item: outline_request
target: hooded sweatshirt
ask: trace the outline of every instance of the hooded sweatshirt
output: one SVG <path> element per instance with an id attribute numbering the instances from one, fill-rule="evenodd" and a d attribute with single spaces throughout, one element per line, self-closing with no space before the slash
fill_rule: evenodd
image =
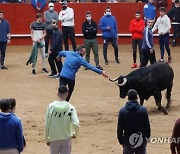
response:
<path id="1" fill-rule="evenodd" d="M 107 15 L 105 14 L 100 20 L 99 27 L 102 31 L 102 36 L 105 37 L 117 37 L 118 33 L 117 22 L 115 17 L 111 15 Z M 111 27 L 111 29 L 107 29 L 107 27 Z"/>
<path id="2" fill-rule="evenodd" d="M 142 133 L 143 141 L 145 143 L 146 143 L 146 139 L 149 139 L 150 135 L 150 125 L 148 115 L 146 108 L 142 106 L 136 101 L 128 101 L 125 106 L 121 109 L 120 109 L 118 118 L 117 135 L 118 139 L 120 144 L 129 144 L 129 137 L 134 133 Z"/>
<path id="3" fill-rule="evenodd" d="M 23 143 L 24 145 L 23 136 L 22 127 L 20 119 L 12 113 L 6 113 L 0 112 L 0 148 L 1 150 L 12 149 L 18 149 L 19 152 L 22 152 L 23 150 Z"/>
<path id="4" fill-rule="evenodd" d="M 79 121 L 75 107 L 70 104 L 69 102 L 65 101 L 55 101 L 49 105 L 47 109 L 46 115 L 45 126 L 45 137 L 46 143 L 48 143 L 52 141 L 63 140 L 69 139 L 70 138 L 74 135 L 75 136 L 77 136 L 79 131 Z"/>

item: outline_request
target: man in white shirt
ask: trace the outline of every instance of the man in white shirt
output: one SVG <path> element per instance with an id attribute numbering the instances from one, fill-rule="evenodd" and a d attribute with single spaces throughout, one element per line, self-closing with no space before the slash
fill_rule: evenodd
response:
<path id="1" fill-rule="evenodd" d="M 75 52 L 76 50 L 76 43 L 75 38 L 74 23 L 74 10 L 71 8 L 67 6 L 67 1 L 63 0 L 65 1 L 61 1 L 62 7 L 62 9 L 59 14 L 59 20 L 61 21 L 62 29 L 63 38 L 65 49 L 66 50 L 68 51 L 69 50 L 68 37 L 69 37 L 72 43 L 72 47 Z"/>
<path id="2" fill-rule="evenodd" d="M 164 61 L 164 46 L 168 54 L 168 62 L 170 63 L 172 58 L 171 55 L 170 49 L 169 46 L 169 35 L 171 27 L 170 19 L 169 18 L 166 14 L 166 11 L 164 7 L 162 7 L 158 10 L 160 10 L 160 15 L 157 20 L 152 30 L 153 34 L 158 28 L 159 39 L 159 43 L 161 55 L 161 57 L 159 61 Z"/>

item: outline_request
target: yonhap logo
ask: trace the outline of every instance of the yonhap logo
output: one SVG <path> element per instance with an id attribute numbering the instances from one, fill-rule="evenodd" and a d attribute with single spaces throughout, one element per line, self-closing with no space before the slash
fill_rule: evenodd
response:
<path id="1" fill-rule="evenodd" d="M 143 141 L 142 133 L 140 132 L 136 132 L 138 133 L 133 133 L 129 138 L 129 142 L 132 148 L 136 148 L 142 145 Z"/>

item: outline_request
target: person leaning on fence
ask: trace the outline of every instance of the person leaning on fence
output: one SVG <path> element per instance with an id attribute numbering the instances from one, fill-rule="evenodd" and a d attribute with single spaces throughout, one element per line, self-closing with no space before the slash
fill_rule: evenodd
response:
<path id="1" fill-rule="evenodd" d="M 150 137 L 150 124 L 148 116 L 147 109 L 139 104 L 137 100 L 138 100 L 137 91 L 133 89 L 130 89 L 128 92 L 128 100 L 123 108 L 120 109 L 118 117 L 117 133 L 117 137 L 119 142 L 123 147 L 123 154 L 145 154 L 146 152 L 146 150 L 147 142 Z M 136 142 L 136 139 L 138 139 L 138 142 Z"/>
<path id="2" fill-rule="evenodd" d="M 55 101 L 48 106 L 46 114 L 45 123 L 45 137 L 46 143 L 49 147 L 50 144 L 50 154 L 70 154 L 71 152 L 71 138 L 76 138 L 79 132 L 79 125 L 80 127 L 79 121 L 75 107 L 65 100 L 68 94 L 68 91 L 66 86 L 60 86 L 58 89 L 58 94 L 59 100 Z"/>

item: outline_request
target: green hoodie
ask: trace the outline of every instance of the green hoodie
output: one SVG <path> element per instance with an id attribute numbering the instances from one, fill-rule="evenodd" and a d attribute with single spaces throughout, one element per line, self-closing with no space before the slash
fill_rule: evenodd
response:
<path id="1" fill-rule="evenodd" d="M 77 136 L 79 131 L 79 121 L 75 107 L 70 104 L 69 102 L 65 101 L 55 101 L 49 105 L 47 109 L 45 121 L 45 137 L 46 143 L 48 143 L 52 141 L 69 139 L 70 138 L 74 135 L 75 136 Z"/>

